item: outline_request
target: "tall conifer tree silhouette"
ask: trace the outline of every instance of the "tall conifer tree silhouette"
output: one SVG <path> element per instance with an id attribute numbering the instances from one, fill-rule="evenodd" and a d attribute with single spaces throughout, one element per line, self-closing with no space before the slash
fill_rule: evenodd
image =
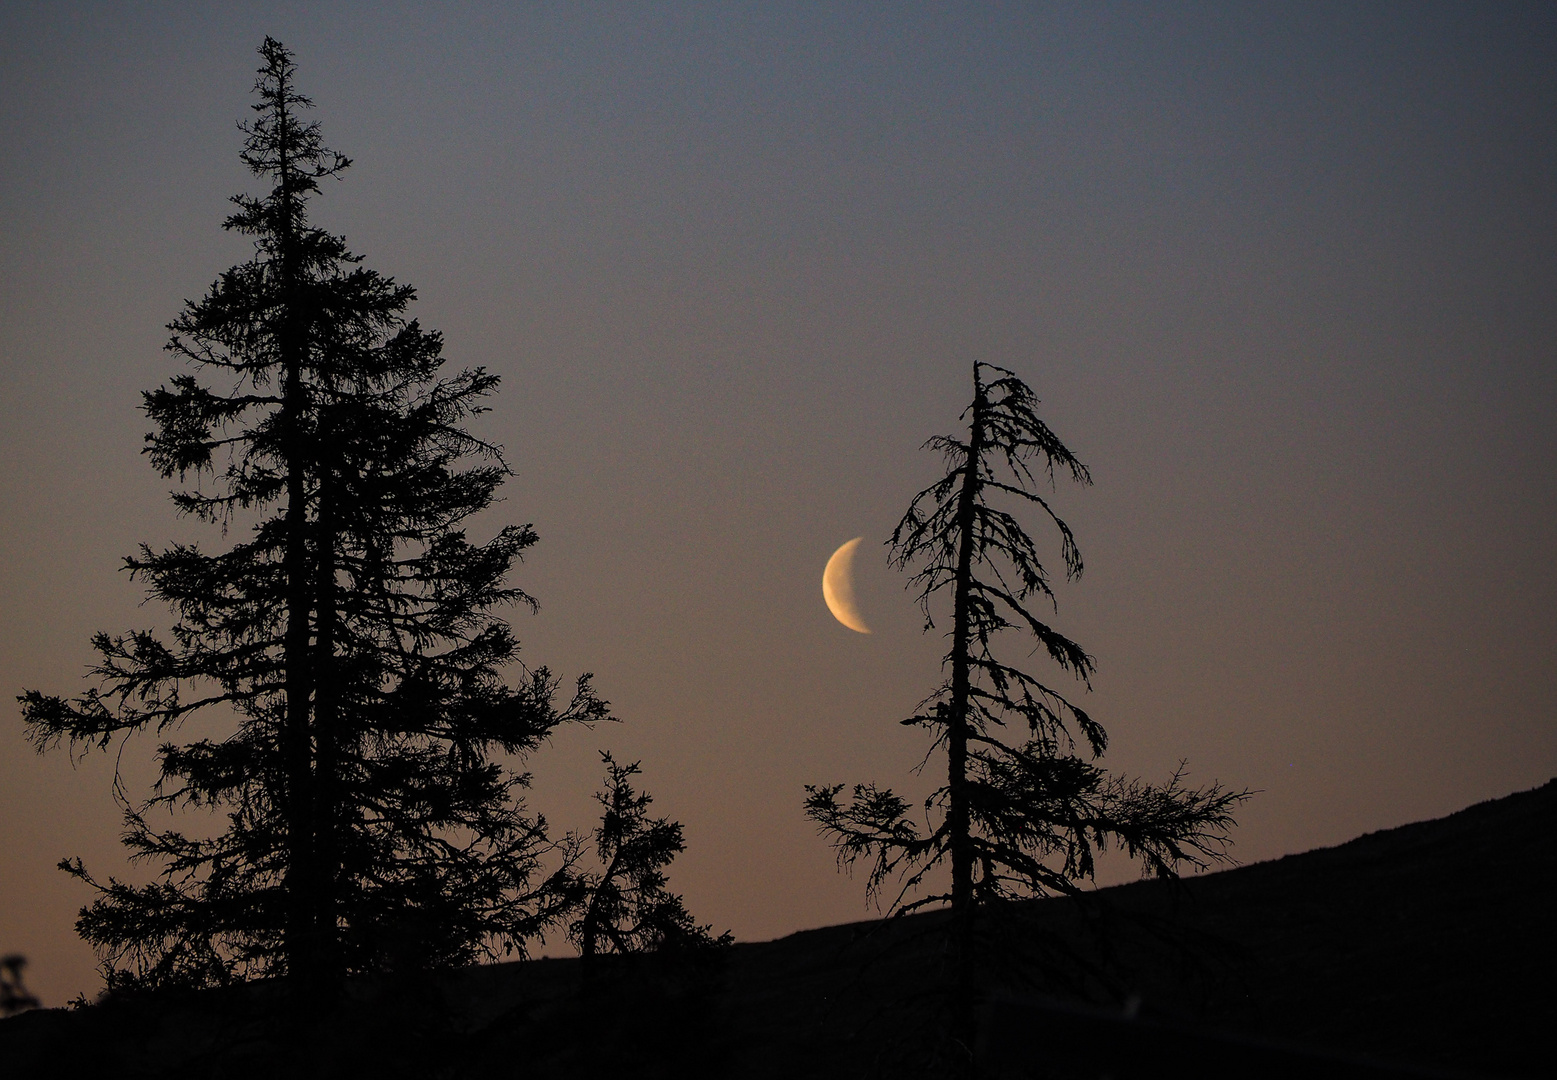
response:
<path id="1" fill-rule="evenodd" d="M 1181 770 L 1161 787 L 1110 775 L 1094 763 L 1108 745 L 1104 728 L 1053 686 L 997 655 L 996 643 L 1010 630 L 1086 686 L 1094 670 L 1093 657 L 1034 613 L 1032 600 L 1056 601 L 1035 543 L 1015 515 L 997 503 L 1036 507 L 1056 531 L 1067 577 L 1080 577 L 1083 562 L 1070 529 L 1039 492 L 1039 477 L 1053 484 L 1057 470 L 1089 485 L 1089 472 L 1037 415 L 1038 398 L 1012 371 L 976 362 L 965 436 L 935 436 L 924 445 L 946 459 L 946 475 L 916 496 L 890 539 L 892 561 L 901 568 L 919 567 L 911 579 L 930 631 L 936 607 L 950 600 L 950 647 L 943 660 L 945 680 L 904 724 L 924 727 L 946 760 L 946 779 L 923 806 L 930 827 L 921 831 L 906 800 L 889 789 L 861 783 L 842 801 L 843 785 L 807 786 L 806 812 L 833 839 L 843 865 L 869 860 L 868 892 L 875 897 L 890 880 L 902 879 L 890 907 L 898 914 L 945 903 L 952 909 L 955 960 L 952 980 L 954 1036 L 970 1049 L 975 985 L 976 911 L 1002 900 L 1074 893 L 1094 874 L 1094 851 L 1115 843 L 1156 875 L 1171 876 L 1186 862 L 1200 866 L 1224 857 L 1232 810 L 1248 793 L 1184 785 Z M 949 887 L 921 894 L 933 871 L 949 864 Z"/>
<path id="2" fill-rule="evenodd" d="M 273 186 L 265 197 L 238 196 L 225 227 L 254 238 L 255 257 L 229 270 L 171 323 L 169 349 L 209 376 L 215 390 L 188 373 L 143 396 L 153 426 L 146 451 L 159 474 L 196 483 L 172 497 L 179 511 L 248 537 L 216 555 L 191 545 L 141 549 L 125 566 L 178 616 L 170 640 L 149 632 L 95 636 L 97 686 L 72 701 L 29 690 L 20 699 L 36 746 L 107 747 L 122 736 L 148 731 L 159 737 L 160 783 L 147 801 L 133 803 L 118 784 L 132 857 L 160 865 L 160 879 L 144 887 L 93 880 L 78 859 L 61 865 L 101 889 L 77 925 L 103 958 L 109 987 L 211 984 L 283 972 L 312 997 L 349 972 L 457 964 L 496 950 L 519 949 L 578 902 L 574 841 L 553 839 L 520 799 L 528 777 L 509 772 L 496 755 L 530 753 L 561 723 L 609 718 L 585 675 L 560 709 L 558 680 L 541 667 L 514 686 L 503 679 L 519 648 L 496 608 L 535 602 L 505 579 L 536 535 L 530 526 L 509 526 L 485 544 L 468 540 L 462 524 L 489 506 L 508 471 L 500 451 L 466 429 L 498 382 L 481 367 L 443 375 L 440 336 L 405 318 L 415 290 L 362 267 L 341 238 L 309 224 L 307 204 L 322 179 L 339 175 L 351 162 L 322 146 L 318 125 L 302 120 L 312 103 L 295 89 L 292 54 L 267 37 L 242 161 Z M 225 809 L 226 829 L 208 838 L 154 826 L 147 814 L 156 807 Z M 224 736 L 177 741 L 179 729 L 196 715 L 231 728 Z"/>

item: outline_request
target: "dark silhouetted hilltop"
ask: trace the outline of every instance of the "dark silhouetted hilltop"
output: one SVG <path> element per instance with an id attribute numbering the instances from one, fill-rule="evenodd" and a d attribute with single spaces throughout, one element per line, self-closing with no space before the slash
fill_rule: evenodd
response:
<path id="1" fill-rule="evenodd" d="M 1099 891 L 1118 946 L 1111 963 L 1113 998 L 1095 983 L 1089 1000 L 1007 977 L 996 980 L 984 1015 L 991 1075 L 1081 1077 L 1146 1075 L 1549 1076 L 1551 1031 L 1557 1030 L 1557 948 L 1549 917 L 1557 881 L 1557 781 L 1446 817 L 1369 834 L 1342 845 L 1177 882 L 1142 882 Z M 941 957 L 935 912 L 882 927 L 867 922 L 802 932 L 775 941 L 736 945 L 716 964 L 697 956 L 609 957 L 586 972 L 578 960 L 541 960 L 476 967 L 431 981 L 408 976 L 355 984 L 341 1016 L 305 1038 L 292 1031 L 273 987 L 254 985 L 179 999 L 125 999 L 75 1011 L 41 1010 L 0 1022 L 0 1068 L 7 1077 L 337 1074 L 369 1070 L 379 1075 L 574 1077 L 604 1076 L 856 1077 L 921 1075 L 931 1062 L 934 1004 L 920 989 Z M 1022 934 L 1073 936 L 1099 918 L 1063 900 L 1027 904 L 1009 932 L 1012 956 L 1021 956 Z"/>

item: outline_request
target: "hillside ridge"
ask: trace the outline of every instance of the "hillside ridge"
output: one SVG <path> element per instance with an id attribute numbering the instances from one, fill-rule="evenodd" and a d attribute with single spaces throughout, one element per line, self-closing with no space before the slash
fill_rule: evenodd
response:
<path id="1" fill-rule="evenodd" d="M 1113 964 L 1137 1011 L 1163 1029 L 1261 1039 L 1467 1075 L 1540 1076 L 1549 1064 L 1545 1041 L 1557 1017 L 1557 943 L 1548 914 L 1557 886 L 1557 783 L 1556 779 L 1533 789 L 1477 803 L 1443 817 L 1370 832 L 1343 843 L 1173 881 L 1136 881 L 1095 891 L 1105 909 L 1171 929 L 1209 958 L 1189 965 L 1141 936 L 1121 935 Z M 768 941 L 736 943 L 714 969 L 662 957 L 628 958 L 586 976 L 578 959 L 529 960 L 478 966 L 433 980 L 362 980 L 352 990 L 352 1017 L 308 1053 L 320 1076 L 370 1063 L 382 1075 L 497 1076 L 522 1060 L 532 1078 L 603 1075 L 630 1066 L 639 1077 L 703 1075 L 752 1077 L 909 1075 L 932 1017 L 924 1011 L 939 963 L 934 934 L 946 913 L 930 912 L 887 923 L 876 919 L 805 929 Z M 272 1075 L 276 1058 L 297 1048 L 257 1026 L 275 990 L 253 985 L 191 999 L 110 1003 L 78 1011 L 46 1010 L 0 1022 L 0 1059 L 9 1075 L 202 1075 Z M 1080 925 L 1070 900 L 1029 901 L 1021 926 L 1064 936 Z"/>

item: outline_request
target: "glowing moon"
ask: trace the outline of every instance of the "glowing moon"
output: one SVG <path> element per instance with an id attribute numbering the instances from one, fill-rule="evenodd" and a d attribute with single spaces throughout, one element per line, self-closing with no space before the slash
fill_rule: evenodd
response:
<path id="1" fill-rule="evenodd" d="M 826 565 L 822 581 L 823 598 L 832 615 L 842 624 L 852 630 L 864 634 L 871 634 L 858 609 L 855 598 L 852 575 L 852 564 L 857 548 L 863 541 L 863 537 L 857 537 L 845 543 L 831 556 Z"/>

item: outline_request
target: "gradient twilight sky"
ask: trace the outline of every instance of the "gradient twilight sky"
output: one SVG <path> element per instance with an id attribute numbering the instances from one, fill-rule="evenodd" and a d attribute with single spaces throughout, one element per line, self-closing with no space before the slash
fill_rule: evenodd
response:
<path id="1" fill-rule="evenodd" d="M 878 544 L 939 465 L 918 444 L 957 423 L 975 358 L 1015 368 L 1044 399 L 1048 422 L 1091 468 L 1097 484 L 1056 494 L 1088 561 L 1085 578 L 1061 591 L 1058 625 L 1098 657 L 1091 709 L 1112 733 L 1107 765 L 1161 779 L 1185 756 L 1193 778 L 1261 789 L 1242 812 L 1235 853 L 1246 862 L 1327 844 L 1543 783 L 1557 767 L 1557 6 L 1336 3 L 1332 5 L 447 5 L 52 5 L 5 4 L 0 31 L 0 686 L 76 692 L 93 630 L 168 624 L 116 567 L 138 543 L 216 537 L 176 517 L 140 451 L 139 393 L 175 374 L 163 324 L 249 248 L 217 227 L 232 193 L 258 189 L 235 158 L 263 35 L 293 47 L 329 144 L 357 162 L 313 209 L 378 270 L 418 286 L 422 323 L 444 331 L 452 364 L 485 364 L 505 378 L 483 430 L 506 446 L 518 474 L 484 527 L 533 520 L 543 538 L 517 578 L 544 606 L 513 616 L 530 662 L 594 673 L 624 724 L 567 734 L 533 760 L 536 802 L 559 828 L 589 828 L 599 748 L 642 760 L 657 809 L 684 822 L 690 847 L 671 872 L 696 916 L 747 941 L 866 916 L 861 882 L 843 877 L 800 810 L 803 783 L 875 779 L 916 790 L 921 737 L 896 725 L 937 682 L 940 638 L 925 637 Z M 16 721 L 0 727 L 0 951 L 23 951 L 47 1005 L 99 984 L 71 923 L 87 892 L 52 866 L 77 853 L 97 875 L 125 874 L 105 757 L 33 756 Z M 843 629 L 822 606 L 819 575 L 830 552 L 856 534 L 867 637 Z M 150 776 L 144 743 L 124 760 L 136 792 Z"/>

